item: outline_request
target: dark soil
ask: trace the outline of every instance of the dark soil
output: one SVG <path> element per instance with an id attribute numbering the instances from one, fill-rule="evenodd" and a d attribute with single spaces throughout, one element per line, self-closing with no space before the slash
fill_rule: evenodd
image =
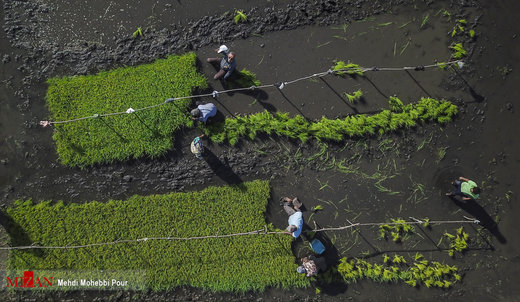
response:
<path id="1" fill-rule="evenodd" d="M 442 225 L 418 232 L 422 235 L 400 245 L 377 239 L 376 229 L 326 233 L 330 263 L 341 257 L 365 257 L 380 262 L 382 253 L 414 254 L 419 251 L 429 258 L 457 265 L 464 273 L 463 282 L 446 291 L 426 288 L 414 289 L 402 284 L 384 285 L 363 281 L 349 286 L 320 284 L 323 293 L 317 296 L 313 288 L 289 291 L 271 289 L 265 292 L 240 295 L 208 292 L 184 287 L 167 293 L 85 292 L 34 294 L 18 292 L 5 293 L 9 299 L 104 300 L 285 301 L 316 300 L 394 301 L 398 300 L 515 301 L 519 296 L 519 244 L 514 223 L 519 213 L 518 198 L 519 179 L 515 175 L 520 163 L 516 130 L 520 122 L 514 100 L 518 99 L 518 21 L 515 15 L 520 5 L 512 1 L 496 1 L 486 5 L 471 1 L 302 1 L 294 2 L 270 1 L 259 3 L 236 1 L 177 1 L 125 1 L 82 4 L 65 1 L 3 1 L 4 31 L 0 32 L 0 57 L 3 61 L 0 79 L 0 193 L 2 207 L 10 206 L 16 199 L 63 200 L 70 202 L 103 201 L 126 198 L 132 195 L 194 190 L 210 185 L 234 183 L 259 178 L 272 179 L 272 198 L 265 218 L 279 228 L 285 227 L 287 216 L 278 205 L 278 197 L 298 195 L 307 209 L 304 215 L 309 226 L 342 226 L 354 222 L 379 222 L 398 217 L 428 217 L 434 220 L 459 220 L 466 216 L 482 220 L 482 226 L 464 226 L 473 239 L 467 254 L 452 259 L 436 246 L 444 231 L 453 232 L 455 227 Z M 215 70 L 204 61 L 221 42 L 236 50 L 239 67 L 254 71 L 263 84 L 284 81 L 327 70 L 335 60 L 350 60 L 363 66 L 413 66 L 448 60 L 450 55 L 448 47 L 453 40 L 465 43 L 468 54 L 464 68 L 457 71 L 434 69 L 405 72 L 372 72 L 361 78 L 327 76 L 321 80 L 300 82 L 282 89 L 224 95 L 214 101 L 223 115 L 268 111 L 285 111 L 312 119 L 373 112 L 387 107 L 387 97 L 396 94 L 406 103 L 416 101 L 422 96 L 448 99 L 460 106 L 460 113 L 455 121 L 443 127 L 432 124 L 382 137 L 374 137 L 328 145 L 326 152 L 320 156 L 321 145 L 264 137 L 253 142 L 242 141 L 235 147 L 208 144 L 207 161 L 199 161 L 189 152 L 189 142 L 200 131 L 189 128 L 176 136 L 175 149 L 160 159 L 143 159 L 82 169 L 65 168 L 58 162 L 50 128 L 40 128 L 37 123 L 48 116 L 44 100 L 47 77 L 94 73 L 119 66 L 145 63 L 172 53 L 195 51 L 200 59 L 200 70 L 210 79 Z M 484 191 L 477 203 L 460 203 L 443 196 L 453 178 L 462 175 L 483 184 Z M 457 19 L 463 18 L 476 33 L 475 39 L 465 35 L 452 39 L 449 34 Z M 332 166 L 343 160 L 365 174 L 341 174 Z M 342 93 L 362 89 L 365 95 L 359 104 L 348 104 Z M 235 25 L 232 20 L 235 9 L 243 9 L 249 21 Z M 294 246 L 295 256 L 300 257 L 307 252 L 298 240 Z M 224 88 L 221 82 L 210 80 L 211 90 Z M 412 194 L 419 183 L 425 187 L 424 194 Z M 138 26 L 143 28 L 143 37 L 131 36 Z M 438 14 L 439 10 L 449 10 L 452 20 Z M 313 214 L 311 207 L 322 204 L 324 210 Z M 383 177 L 385 192 L 374 185 Z M 420 29 L 421 22 L 427 14 L 428 22 Z M 377 173 L 379 178 L 362 177 Z M 4 267 L 7 254 L 0 257 Z"/>

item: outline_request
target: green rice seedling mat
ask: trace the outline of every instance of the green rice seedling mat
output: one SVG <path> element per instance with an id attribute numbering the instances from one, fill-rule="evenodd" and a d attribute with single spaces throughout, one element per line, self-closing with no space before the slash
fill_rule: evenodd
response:
<path id="1" fill-rule="evenodd" d="M 181 56 L 173 55 L 149 64 L 120 68 L 91 75 L 56 78 L 49 79 L 46 100 L 52 120 L 61 121 L 115 112 L 125 112 L 130 108 L 137 109 L 158 104 L 169 98 L 188 96 L 197 88 L 201 89 L 208 87 L 205 78 L 195 70 L 196 57 L 193 52 Z M 145 156 L 157 157 L 172 149 L 174 132 L 184 126 L 193 126 L 188 111 L 191 99 L 184 99 L 165 104 L 142 112 L 88 119 L 62 124 L 55 124 L 55 132 L 53 137 L 56 142 L 58 156 L 62 163 L 68 166 L 78 166 L 82 167 L 99 163 L 107 163 Z"/>
<path id="2" fill-rule="evenodd" d="M 178 193 L 144 196 L 134 196 L 126 200 L 111 200 L 105 203 L 95 201 L 82 204 L 68 204 L 47 201 L 35 204 L 31 201 L 17 201 L 15 206 L 7 209 L 8 221 L 7 229 L 11 237 L 10 245 L 15 246 L 34 244 L 48 246 L 81 245 L 151 237 L 189 237 L 239 233 L 265 229 L 266 225 L 264 214 L 270 193 L 269 183 L 265 181 L 254 181 L 231 186 L 209 187 L 199 192 Z M 70 249 L 48 249 L 10 250 L 7 270 L 62 270 L 85 271 L 106 270 L 145 271 L 146 287 L 156 290 L 167 290 L 179 286 L 190 286 L 217 291 L 237 291 L 262 290 L 268 287 L 290 288 L 308 286 L 310 281 L 296 271 L 296 260 L 291 251 L 292 237 L 284 234 L 256 235 L 190 240 L 152 240 Z"/>

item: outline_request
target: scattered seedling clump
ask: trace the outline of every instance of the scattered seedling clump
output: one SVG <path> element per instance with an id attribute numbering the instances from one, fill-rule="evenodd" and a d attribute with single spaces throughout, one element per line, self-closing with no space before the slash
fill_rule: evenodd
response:
<path id="1" fill-rule="evenodd" d="M 354 92 L 351 94 L 345 93 L 345 95 L 350 103 L 354 103 L 353 104 L 360 100 L 363 96 L 363 93 L 361 89 L 358 89 L 358 90 Z"/>
<path id="2" fill-rule="evenodd" d="M 53 78 L 47 81 L 49 86 L 46 96 L 47 105 L 51 113 L 51 119 L 59 121 L 114 112 L 123 112 L 131 108 L 136 109 L 157 104 L 169 98 L 191 95 L 194 88 L 205 88 L 207 84 L 203 76 L 196 71 L 195 63 L 196 57 L 193 52 L 180 56 L 173 56 L 135 67 L 124 67 L 109 71 L 104 71 L 94 75 Z M 68 166 L 78 166 L 82 167 L 99 163 L 105 163 L 144 156 L 156 157 L 162 155 L 173 147 L 173 133 L 184 126 L 191 126 L 192 122 L 187 110 L 191 100 L 185 99 L 172 102 L 146 111 L 113 116 L 94 118 L 63 124 L 55 124 L 55 132 L 53 137 L 56 142 L 58 155 L 62 163 Z"/>
<path id="3" fill-rule="evenodd" d="M 437 153 L 437 158 L 436 163 L 439 163 L 445 158 L 448 147 L 439 147 Z"/>
<path id="4" fill-rule="evenodd" d="M 243 11 L 241 10 L 236 10 L 235 13 L 234 19 L 234 23 L 237 24 L 240 22 L 245 22 L 247 21 L 247 17 Z"/>
<path id="5" fill-rule="evenodd" d="M 399 255 L 395 255 L 391 257 L 384 255 L 382 264 L 372 263 L 362 259 L 356 258 L 352 259 L 342 258 L 337 270 L 342 276 L 344 281 L 348 284 L 364 279 L 369 279 L 381 283 L 390 283 L 403 282 L 413 287 L 417 287 L 423 285 L 427 287 L 450 288 L 452 284 L 460 281 L 461 277 L 458 273 L 458 268 L 455 266 L 451 266 L 434 261 L 425 260 L 421 254 L 417 253 L 412 264 L 408 264 L 404 257 Z"/>
<path id="6" fill-rule="evenodd" d="M 338 61 L 334 67 L 333 66 L 332 71 L 335 71 L 337 75 L 343 75 L 347 74 L 352 75 L 356 75 L 363 76 L 363 71 L 360 67 L 359 65 L 352 63 L 346 63 L 343 61 Z"/>
<path id="7" fill-rule="evenodd" d="M 469 237 L 469 236 L 465 231 L 464 233 L 463 227 L 459 227 L 455 235 L 453 235 L 447 232 L 444 234 L 450 241 L 450 248 L 448 252 L 450 256 L 454 256 L 455 252 L 464 253 L 464 252 L 468 247 L 467 241 Z"/>
<path id="8" fill-rule="evenodd" d="M 134 37 L 141 37 L 143 35 L 141 27 L 138 27 L 137 29 L 133 34 Z"/>
<path id="9" fill-rule="evenodd" d="M 452 16 L 450 12 L 449 11 L 444 9 L 440 9 L 435 15 L 436 16 L 442 13 L 442 16 L 447 18 L 447 21 L 451 21 L 451 16 Z"/>
<path id="10" fill-rule="evenodd" d="M 313 212 L 317 212 L 323 210 L 323 206 L 322 205 L 318 205 L 316 206 L 311 209 Z"/>
<path id="11" fill-rule="evenodd" d="M 264 216 L 270 193 L 269 183 L 265 181 L 253 181 L 234 186 L 220 187 L 210 187 L 199 192 L 175 193 L 160 195 L 134 196 L 126 200 L 111 200 L 105 203 L 93 202 L 66 205 L 62 202 L 42 202 L 34 205 L 31 201 L 17 201 L 15 206 L 6 210 L 11 222 L 7 227 L 11 236 L 11 245 L 29 245 L 34 244 L 48 246 L 83 245 L 129 239 L 157 237 L 190 237 L 237 233 L 264 229 L 266 224 Z M 30 269 L 39 270 L 93 271 L 100 270 L 145 270 L 147 288 L 155 290 L 166 290 L 181 286 L 191 286 L 217 291 L 239 291 L 262 290 L 268 287 L 288 288 L 309 286 L 309 280 L 296 272 L 296 265 L 291 249 L 291 236 L 277 235 L 257 235 L 191 240 L 155 240 L 88 247 L 77 249 L 12 250 L 8 259 L 8 270 Z M 274 230 L 273 226 L 268 226 L 268 230 Z"/>
<path id="12" fill-rule="evenodd" d="M 451 37 L 453 37 L 456 35 L 465 31 L 465 27 L 466 23 L 467 23 L 465 19 L 461 19 L 457 20 L 456 24 L 451 32 Z"/>
<path id="13" fill-rule="evenodd" d="M 502 67 L 496 67 L 497 71 L 499 72 L 503 79 L 504 79 L 513 71 L 511 67 L 512 66 L 506 65 Z"/>
<path id="14" fill-rule="evenodd" d="M 411 224 L 407 224 L 405 220 L 399 218 L 397 219 L 391 219 L 393 224 L 384 224 L 379 226 L 380 237 L 388 240 L 388 233 L 393 241 L 397 243 L 401 242 L 405 240 L 413 234 L 415 233 L 415 229 Z"/>
<path id="15" fill-rule="evenodd" d="M 451 51 L 452 49 L 452 53 L 451 57 L 455 59 L 460 59 L 466 56 L 466 51 L 462 45 L 461 43 L 457 43 L 450 46 Z"/>
<path id="16" fill-rule="evenodd" d="M 369 135 L 382 134 L 402 128 L 409 128 L 428 121 L 443 123 L 449 122 L 457 113 L 457 106 L 447 101 L 428 98 L 422 98 L 420 102 L 403 106 L 402 112 L 393 112 L 389 110 L 384 110 L 379 113 L 372 115 L 361 114 L 349 116 L 344 119 L 330 119 L 323 117 L 318 121 L 310 122 L 300 115 L 290 118 L 288 114 L 277 112 L 273 114 L 266 112 L 226 119 L 224 122 L 206 126 L 203 130 L 212 141 L 219 143 L 227 142 L 234 146 L 242 136 L 254 140 L 258 133 L 262 133 L 295 139 L 305 142 L 312 137 L 320 141 L 341 141 L 346 137 L 359 137 Z"/>

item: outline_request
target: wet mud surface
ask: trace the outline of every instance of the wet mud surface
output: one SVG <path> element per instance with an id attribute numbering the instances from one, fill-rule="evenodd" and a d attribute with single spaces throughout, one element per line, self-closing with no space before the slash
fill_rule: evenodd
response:
<path id="1" fill-rule="evenodd" d="M 515 301 L 520 294 L 517 288 L 520 256 L 515 224 L 518 213 L 518 179 L 516 175 L 520 162 L 515 131 L 520 122 L 514 100 L 518 99 L 518 23 L 513 12 L 520 7 L 511 1 L 500 1 L 488 4 L 469 1 L 347 1 L 259 2 L 223 1 L 216 4 L 207 1 L 191 2 L 142 1 L 138 4 L 122 1 L 75 6 L 65 1 L 4 1 L 2 11 L 0 97 L 0 194 L 2 207 L 10 206 L 16 199 L 61 200 L 69 202 L 103 201 L 126 198 L 132 195 L 194 190 L 210 185 L 229 184 L 259 178 L 272 180 L 272 198 L 265 218 L 279 228 L 285 227 L 287 217 L 277 202 L 280 196 L 298 195 L 306 207 L 304 214 L 308 226 L 343 226 L 349 220 L 359 222 L 381 222 L 397 216 L 459 221 L 463 216 L 475 217 L 483 222 L 483 227 L 466 227 L 474 241 L 466 255 L 452 259 L 436 245 L 443 232 L 452 228 L 439 226 L 402 245 L 377 240 L 377 229 L 362 229 L 358 232 L 328 233 L 330 259 L 364 256 L 377 262 L 383 252 L 423 253 L 428 257 L 457 265 L 464 273 L 463 282 L 450 290 L 416 289 L 401 284 L 389 285 L 364 281 L 350 285 L 322 285 L 322 294 L 316 295 L 313 288 L 285 291 L 277 289 L 240 295 L 207 292 L 184 287 L 168 293 L 80 292 L 52 294 L 47 298 L 106 301 L 148 300 L 241 301 L 394 301 L 398 300 Z M 388 95 L 397 95 L 406 103 L 415 102 L 422 96 L 448 99 L 460 107 L 457 119 L 445 126 L 431 124 L 385 136 L 346 140 L 339 144 L 301 143 L 284 139 L 263 137 L 253 142 L 241 141 L 236 147 L 208 144 L 207 160 L 199 161 L 189 152 L 189 142 L 200 130 L 187 128 L 176 135 L 175 149 L 159 159 L 141 159 L 83 169 L 63 168 L 56 156 L 51 130 L 36 125 L 48 116 L 44 101 L 47 77 L 86 74 L 119 66 L 145 63 L 169 54 L 196 51 L 200 69 L 210 80 L 216 69 L 204 62 L 218 44 L 224 43 L 237 52 L 238 67 L 252 70 L 265 85 L 328 70 L 335 60 L 349 60 L 363 66 L 391 67 L 423 65 L 450 59 L 449 45 L 453 40 L 464 41 L 468 54 L 464 68 L 459 70 L 430 69 L 425 71 L 373 72 L 358 78 L 326 76 L 321 80 L 300 82 L 280 90 L 273 89 L 247 94 L 239 93 L 224 95 L 213 101 L 225 116 L 263 111 L 284 111 L 314 119 L 375 112 L 386 107 Z M 483 183 L 484 193 L 477 203 L 457 203 L 443 196 L 453 178 L 462 175 Z M 466 35 L 452 39 L 449 34 L 457 18 L 468 20 L 467 29 L 474 28 L 477 34 L 473 39 Z M 350 104 L 342 93 L 362 89 L 365 95 L 360 103 Z M 243 9 L 249 21 L 235 25 L 232 20 L 235 9 Z M 294 242 L 295 256 L 304 256 L 303 242 Z M 42 298 L 38 295 L 9 293 L 8 298 Z M 225 88 L 221 82 L 208 80 L 211 90 Z M 143 36 L 135 39 L 131 34 L 138 27 L 143 27 Z M 340 162 L 354 170 L 348 173 L 337 171 Z M 314 213 L 310 208 L 321 204 L 325 210 Z M 443 10 L 451 12 L 451 19 L 438 13 Z M 429 22 L 420 27 L 427 14 Z M 418 183 L 425 188 L 417 194 Z M 1 256 L 3 265 L 7 256 L 4 252 Z"/>

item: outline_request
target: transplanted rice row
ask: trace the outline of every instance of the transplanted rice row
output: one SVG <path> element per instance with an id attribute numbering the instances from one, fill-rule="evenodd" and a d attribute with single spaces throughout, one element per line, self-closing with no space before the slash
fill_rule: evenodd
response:
<path id="1" fill-rule="evenodd" d="M 434 261 L 425 260 L 422 254 L 416 253 L 415 258 L 412 264 L 408 264 L 404 257 L 396 254 L 392 258 L 387 255 L 383 255 L 383 264 L 371 263 L 365 260 L 357 258 L 352 259 L 342 258 L 338 268 L 339 273 L 347 283 L 357 282 L 358 280 L 367 279 L 382 283 L 390 283 L 403 282 L 413 287 L 417 287 L 423 285 L 427 287 L 450 288 L 455 282 L 460 282 L 462 278 L 459 274 L 457 266 L 451 266 Z"/>
<path id="2" fill-rule="evenodd" d="M 403 128 L 409 128 L 421 123 L 430 122 L 447 123 L 457 114 L 458 110 L 456 105 L 444 100 L 439 101 L 432 98 L 423 98 L 416 104 L 404 105 L 397 97 L 391 97 L 390 102 L 391 110 L 384 110 L 379 113 L 372 115 L 361 114 L 349 116 L 344 119 L 330 119 L 323 117 L 317 122 L 308 122 L 301 114 L 291 118 L 288 113 L 279 113 L 272 114 L 267 111 L 261 113 L 227 119 L 223 122 L 205 127 L 204 131 L 214 142 L 221 143 L 226 141 L 235 146 L 240 138 L 245 137 L 254 140 L 258 133 L 263 133 L 296 139 L 306 142 L 310 138 L 314 138 L 320 141 L 340 141 L 347 137 L 358 137 L 377 134 L 381 135 L 385 133 Z"/>

